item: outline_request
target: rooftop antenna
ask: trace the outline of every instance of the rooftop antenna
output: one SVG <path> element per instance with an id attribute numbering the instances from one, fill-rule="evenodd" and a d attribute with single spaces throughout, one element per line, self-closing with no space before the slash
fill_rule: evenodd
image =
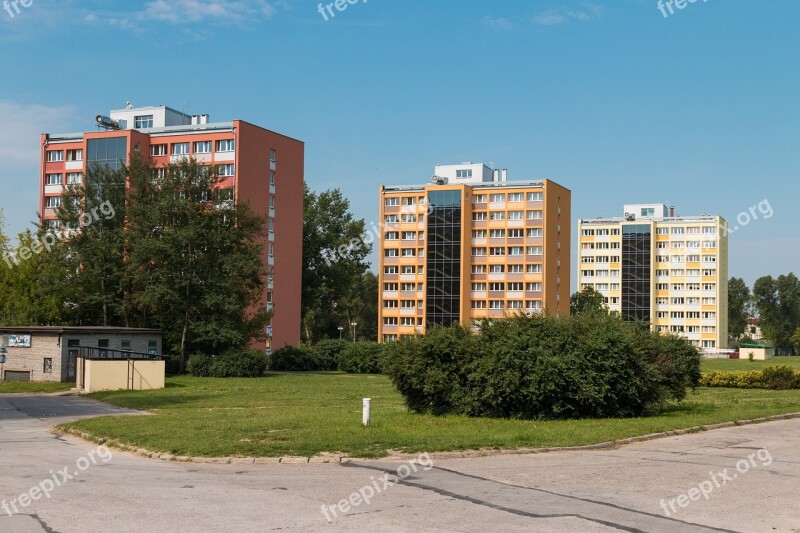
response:
<path id="1" fill-rule="evenodd" d="M 190 106 L 190 102 L 188 101 L 184 101 L 183 103 L 182 112 L 184 116 L 183 120 L 185 121 L 189 120 L 184 125 L 190 124 L 191 120 L 188 114 L 188 111 Z"/>
<path id="2" fill-rule="evenodd" d="M 130 101 L 127 101 L 126 104 L 126 109 L 131 110 L 129 109 L 133 109 L 134 106 L 133 105 Z"/>

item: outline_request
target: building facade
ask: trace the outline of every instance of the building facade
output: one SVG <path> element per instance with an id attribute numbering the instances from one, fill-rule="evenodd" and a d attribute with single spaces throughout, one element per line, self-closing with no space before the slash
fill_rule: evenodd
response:
<path id="1" fill-rule="evenodd" d="M 624 216 L 617 218 L 583 219 L 578 221 L 578 289 L 592 288 L 602 294 L 610 311 L 618 314 L 627 320 L 648 322 L 655 331 L 683 336 L 698 348 L 713 349 L 726 348 L 728 340 L 728 240 L 725 220 L 719 216 L 675 216 L 674 209 L 662 204 L 630 204 L 624 206 Z"/>
<path id="2" fill-rule="evenodd" d="M 448 326 L 457 322 L 467 325 L 484 318 L 501 318 L 521 312 L 559 315 L 569 314 L 571 191 L 552 181 L 507 182 L 507 171 L 492 169 L 482 164 L 465 163 L 461 165 L 437 166 L 431 184 L 415 186 L 382 187 L 380 194 L 379 283 L 379 340 L 388 341 L 425 332 L 433 324 Z"/>
<path id="3" fill-rule="evenodd" d="M 0 333 L 3 337 L 3 344 L 7 349 L 7 359 L 0 370 L 0 381 L 76 382 L 77 364 L 81 348 L 94 348 L 155 355 L 163 355 L 161 330 L 147 329 L 100 327 L 66 327 L 37 326 L 33 327 L 0 327 Z"/>
<path id="4" fill-rule="evenodd" d="M 265 249 L 266 285 L 261 305 L 275 312 L 267 331 L 267 342 L 255 346 L 266 351 L 288 344 L 298 344 L 300 339 L 304 157 L 304 146 L 302 142 L 240 120 L 210 124 L 208 115 L 187 115 L 165 106 L 135 108 L 129 104 L 126 108 L 110 111 L 110 117 L 96 116 L 97 132 L 70 134 L 42 134 L 41 141 L 40 210 L 45 224 L 52 229 L 58 226 L 57 213 L 63 192 L 71 185 L 81 183 L 90 164 L 102 164 L 117 168 L 129 162 L 131 153 L 141 154 L 157 167 L 192 157 L 201 165 L 215 165 L 222 180 L 219 186 L 230 190 L 234 201 L 249 204 L 253 210 L 268 218 L 262 243 Z"/>

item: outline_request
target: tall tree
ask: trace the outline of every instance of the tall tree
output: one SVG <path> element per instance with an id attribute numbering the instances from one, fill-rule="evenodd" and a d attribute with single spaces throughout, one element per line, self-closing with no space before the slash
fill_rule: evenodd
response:
<path id="1" fill-rule="evenodd" d="M 162 169 L 153 169 L 135 157 L 127 171 L 129 180 L 127 238 L 129 257 L 126 263 L 133 291 L 132 302 L 143 324 L 161 326 L 167 345 L 180 355 L 180 369 L 184 370 L 187 356 L 195 350 L 210 353 L 247 345 L 254 338 L 263 338 L 269 315 L 259 304 L 264 293 L 264 217 L 255 214 L 248 205 L 233 203 L 233 189 L 219 188 L 220 180 L 214 170 L 199 165 L 193 160 L 170 165 Z"/>
<path id="2" fill-rule="evenodd" d="M 606 310 L 605 298 L 602 294 L 592 288 L 585 288 L 573 294 L 570 299 L 570 312 L 571 316 L 592 311 Z"/>
<path id="3" fill-rule="evenodd" d="M 370 265 L 364 260 L 372 250 L 372 241 L 378 237 L 365 232 L 364 219 L 356 220 L 350 211 L 350 204 L 338 188 L 316 194 L 306 186 L 304 202 L 303 263 L 303 287 L 302 302 L 304 339 L 311 343 L 329 336 L 331 327 L 335 330 L 338 326 L 332 324 L 332 318 L 339 319 L 337 312 L 344 316 L 357 314 L 344 309 Z M 350 327 L 348 322 L 341 327 Z"/>
<path id="4" fill-rule="evenodd" d="M 728 334 L 731 340 L 737 340 L 744 334 L 750 313 L 751 292 L 742 278 L 732 278 L 729 280 L 728 295 L 728 318 L 729 330 Z"/>
<path id="5" fill-rule="evenodd" d="M 69 186 L 62 196 L 62 204 L 58 212 L 63 234 L 64 258 L 67 271 L 63 282 L 72 288 L 71 302 L 77 323 L 106 326 L 115 325 L 129 326 L 130 322 L 125 312 L 126 283 L 125 270 L 126 169 L 113 170 L 109 166 L 92 164 L 88 167 L 82 183 Z"/>
<path id="6" fill-rule="evenodd" d="M 754 283 L 753 292 L 755 305 L 760 317 L 760 324 L 765 337 L 774 342 L 777 352 L 792 354 L 792 349 L 791 337 L 800 325 L 800 281 L 792 272 L 790 274 L 773 279 L 771 275 L 760 278 Z"/>

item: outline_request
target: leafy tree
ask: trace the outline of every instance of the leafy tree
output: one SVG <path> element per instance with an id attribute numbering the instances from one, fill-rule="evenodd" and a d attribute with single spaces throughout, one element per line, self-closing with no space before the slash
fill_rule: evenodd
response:
<path id="1" fill-rule="evenodd" d="M 364 289 L 359 288 L 362 281 L 371 282 L 369 278 L 363 279 L 369 266 L 365 259 L 371 251 L 373 237 L 366 233 L 364 219 L 356 220 L 350 212 L 350 204 L 338 188 L 316 194 L 306 186 L 304 201 L 303 262 L 303 288 L 302 299 L 303 331 L 306 342 L 312 343 L 335 334 L 338 338 L 338 325 L 348 329 L 351 322 L 361 323 L 359 318 L 366 305 L 377 305 L 377 293 L 373 302 L 366 302 Z M 377 318 L 375 318 L 375 329 L 377 332 Z"/>
<path id="2" fill-rule="evenodd" d="M 800 325 L 800 280 L 791 272 L 787 275 L 782 275 L 775 279 L 770 276 L 761 277 L 754 283 L 753 292 L 755 305 L 760 317 L 760 324 L 765 337 L 773 342 L 778 353 L 792 353 L 791 337 Z"/>
<path id="3" fill-rule="evenodd" d="M 62 204 L 57 213 L 64 233 L 63 245 L 65 274 L 61 282 L 72 288 L 70 302 L 77 323 L 105 326 L 116 325 L 129 325 L 130 320 L 126 313 L 125 298 L 129 288 L 126 284 L 125 267 L 126 174 L 125 169 L 114 170 L 105 165 L 89 165 L 82 184 L 70 186 L 62 196 Z"/>
<path id="4" fill-rule="evenodd" d="M 798 328 L 793 335 L 791 339 L 791 341 L 794 347 L 794 349 L 796 353 L 800 353 L 800 327 L 798 327 Z"/>
<path id="5" fill-rule="evenodd" d="M 220 189 L 216 172 L 191 160 L 169 165 L 157 172 L 135 156 L 128 170 L 129 186 L 126 229 L 129 258 L 126 262 L 132 288 L 132 304 L 143 325 L 161 326 L 167 345 L 180 355 L 180 372 L 184 371 L 187 353 L 217 353 L 246 346 L 251 339 L 262 337 L 269 315 L 259 304 L 264 292 L 264 250 L 260 237 L 264 234 L 265 219 L 251 211 L 248 205 L 233 203 L 232 189 Z"/>
<path id="6" fill-rule="evenodd" d="M 575 316 L 579 314 L 594 311 L 606 310 L 605 299 L 603 295 L 592 288 L 586 288 L 573 294 L 570 299 L 570 312 L 571 316 Z"/>
<path id="7" fill-rule="evenodd" d="M 750 290 L 742 278 L 730 278 L 728 286 L 728 311 L 729 337 L 733 340 L 738 340 L 745 332 L 749 315 L 749 308 L 751 300 Z"/>

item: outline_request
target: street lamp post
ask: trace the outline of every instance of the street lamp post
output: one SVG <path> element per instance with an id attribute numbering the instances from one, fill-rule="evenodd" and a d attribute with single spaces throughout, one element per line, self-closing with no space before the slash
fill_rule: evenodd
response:
<path id="1" fill-rule="evenodd" d="M 344 327 L 340 326 L 338 328 L 340 336 L 339 338 L 341 341 L 343 332 Z"/>
<path id="2" fill-rule="evenodd" d="M 351 322 L 351 325 L 353 329 L 353 342 L 356 342 L 356 326 L 359 325 L 355 322 Z"/>

